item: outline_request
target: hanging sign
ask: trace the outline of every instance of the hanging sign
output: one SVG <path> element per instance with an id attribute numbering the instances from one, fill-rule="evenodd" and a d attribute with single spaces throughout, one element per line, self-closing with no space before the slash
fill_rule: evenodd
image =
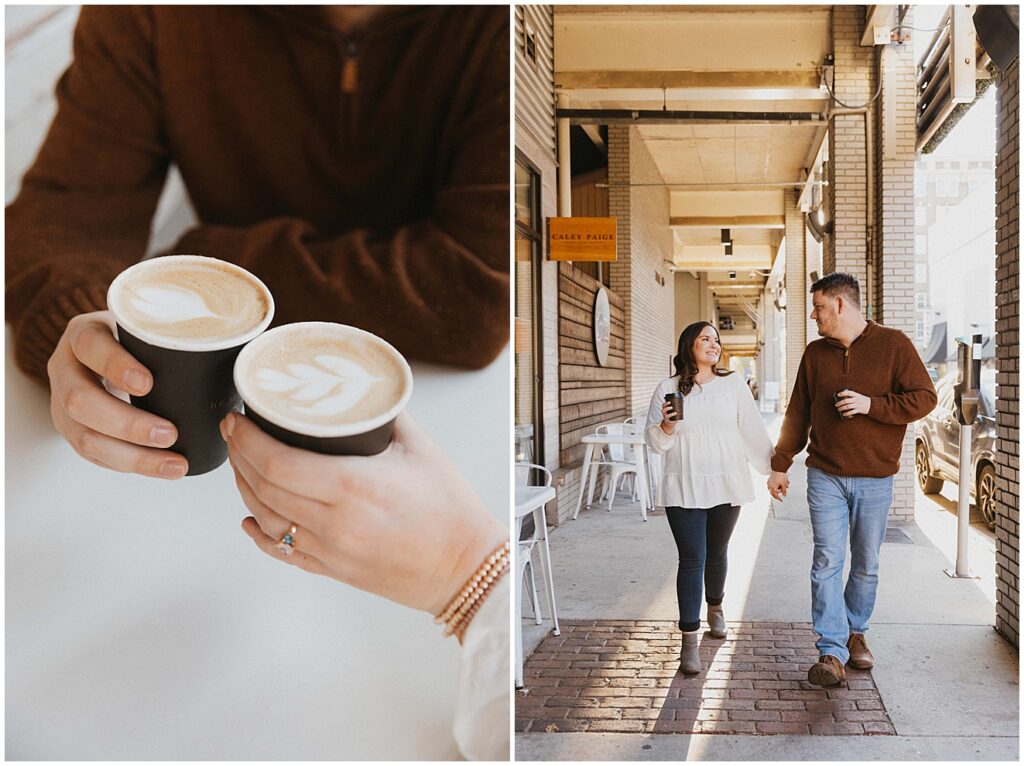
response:
<path id="1" fill-rule="evenodd" d="M 616 262 L 616 219 L 612 217 L 569 217 L 569 218 L 548 218 L 548 258 L 552 261 Z"/>

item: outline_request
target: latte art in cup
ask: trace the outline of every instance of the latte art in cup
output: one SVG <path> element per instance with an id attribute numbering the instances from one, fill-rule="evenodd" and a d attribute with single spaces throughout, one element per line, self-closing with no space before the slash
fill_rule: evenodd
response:
<path id="1" fill-rule="evenodd" d="M 243 350 L 235 365 L 235 382 L 247 408 L 283 427 L 313 436 L 338 436 L 372 427 L 374 421 L 392 419 L 406 402 L 411 391 L 411 373 L 406 362 L 393 347 L 370 333 L 348 326 L 318 322 L 306 322 L 278 327 L 262 335 Z"/>
<path id="2" fill-rule="evenodd" d="M 171 255 L 136 263 L 117 276 L 108 289 L 107 306 L 115 321 L 117 338 L 122 347 L 152 373 L 153 385 L 145 395 L 130 395 L 131 404 L 172 422 L 179 435 L 170 449 L 183 455 L 188 462 L 188 475 L 203 474 L 216 468 L 227 459 L 227 447 L 218 429 L 223 418 L 241 405 L 232 377 L 234 362 L 242 347 L 268 327 L 275 313 L 273 296 L 260 279 L 238 266 L 213 258 L 191 255 Z"/>
<path id="3" fill-rule="evenodd" d="M 198 256 L 166 256 L 145 261 L 122 273 L 111 287 L 108 303 L 118 322 L 130 332 L 149 342 L 168 347 L 182 346 L 192 349 L 208 344 L 224 346 L 244 343 L 265 320 L 269 320 L 271 305 L 266 287 L 252 275 L 237 266 L 217 259 Z"/>

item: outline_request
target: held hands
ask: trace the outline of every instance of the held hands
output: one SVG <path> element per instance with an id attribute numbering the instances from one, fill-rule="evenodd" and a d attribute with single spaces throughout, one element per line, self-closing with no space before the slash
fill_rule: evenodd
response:
<path id="1" fill-rule="evenodd" d="M 487 510 L 459 472 L 405 412 L 397 418 L 392 445 L 383 453 L 368 458 L 323 455 L 288 447 L 267 435 L 242 415 L 231 414 L 221 423 L 238 489 L 252 515 L 241 526 L 263 552 L 279 560 L 433 614 L 439 613 L 486 557 L 509 533 Z M 296 527 L 292 555 L 286 557 L 275 545 L 294 523 Z"/>
<path id="2" fill-rule="evenodd" d="M 187 462 L 181 455 L 165 450 L 178 439 L 174 424 L 132 406 L 107 392 L 100 381 L 103 377 L 113 386 L 135 395 L 145 395 L 153 386 L 152 374 L 117 343 L 112 331 L 113 321 L 109 311 L 101 311 L 78 315 L 71 319 L 47 365 L 51 391 L 51 416 L 58 431 L 81 456 L 93 463 L 113 470 L 169 479 L 179 479 L 187 472 Z"/>
<path id="3" fill-rule="evenodd" d="M 673 435 L 678 421 L 673 419 L 675 412 L 671 402 L 663 402 L 661 408 L 663 419 L 661 425 L 662 431 L 669 435 Z"/>
<path id="4" fill-rule="evenodd" d="M 870 398 L 866 396 L 847 389 L 838 393 L 838 401 L 835 406 L 844 418 L 849 418 L 857 414 L 868 414 L 871 404 Z"/>
<path id="5" fill-rule="evenodd" d="M 787 473 L 778 471 L 772 471 L 769 477 L 767 484 L 768 489 L 773 498 L 781 502 L 787 494 L 790 482 Z"/>

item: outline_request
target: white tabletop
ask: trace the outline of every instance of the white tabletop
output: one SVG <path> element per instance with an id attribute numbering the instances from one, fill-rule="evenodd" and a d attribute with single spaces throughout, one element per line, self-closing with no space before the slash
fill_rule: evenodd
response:
<path id="1" fill-rule="evenodd" d="M 633 433 L 607 434 L 592 434 L 586 435 L 581 438 L 581 442 L 585 444 L 618 444 L 641 445 L 645 443 L 645 435 L 641 432 Z"/>
<path id="2" fill-rule="evenodd" d="M 556 492 L 554 488 L 546 486 L 517 486 L 515 489 L 515 501 L 517 517 L 525 515 L 540 507 L 542 505 L 548 502 L 556 496 Z"/>
<path id="3" fill-rule="evenodd" d="M 15 369 L 9 330 L 6 357 L 6 759 L 228 760 L 447 759 L 459 757 L 451 732 L 460 648 L 453 639 L 444 640 L 430 617 L 272 560 L 257 549 L 238 526 L 246 514 L 227 464 L 207 475 L 166 482 L 110 472 L 85 462 L 59 437 L 50 422 L 47 391 Z M 476 373 L 414 363 L 415 387 L 409 410 L 452 458 L 498 518 L 507 522 L 510 449 L 507 428 L 479 428 L 479 423 L 506 421 L 510 356 L 507 349 L 493 365 Z"/>

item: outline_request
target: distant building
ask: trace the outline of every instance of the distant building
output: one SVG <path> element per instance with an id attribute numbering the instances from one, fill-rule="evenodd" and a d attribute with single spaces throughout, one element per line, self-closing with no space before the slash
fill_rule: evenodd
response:
<path id="1" fill-rule="evenodd" d="M 926 363 L 944 373 L 948 359 L 955 356 L 956 336 L 980 333 L 988 339 L 993 335 L 995 316 L 995 217 L 994 213 L 995 183 L 994 159 L 980 159 L 976 157 L 938 158 L 933 155 L 920 155 L 916 163 L 915 184 L 915 282 L 914 286 L 915 328 L 914 340 Z"/>

